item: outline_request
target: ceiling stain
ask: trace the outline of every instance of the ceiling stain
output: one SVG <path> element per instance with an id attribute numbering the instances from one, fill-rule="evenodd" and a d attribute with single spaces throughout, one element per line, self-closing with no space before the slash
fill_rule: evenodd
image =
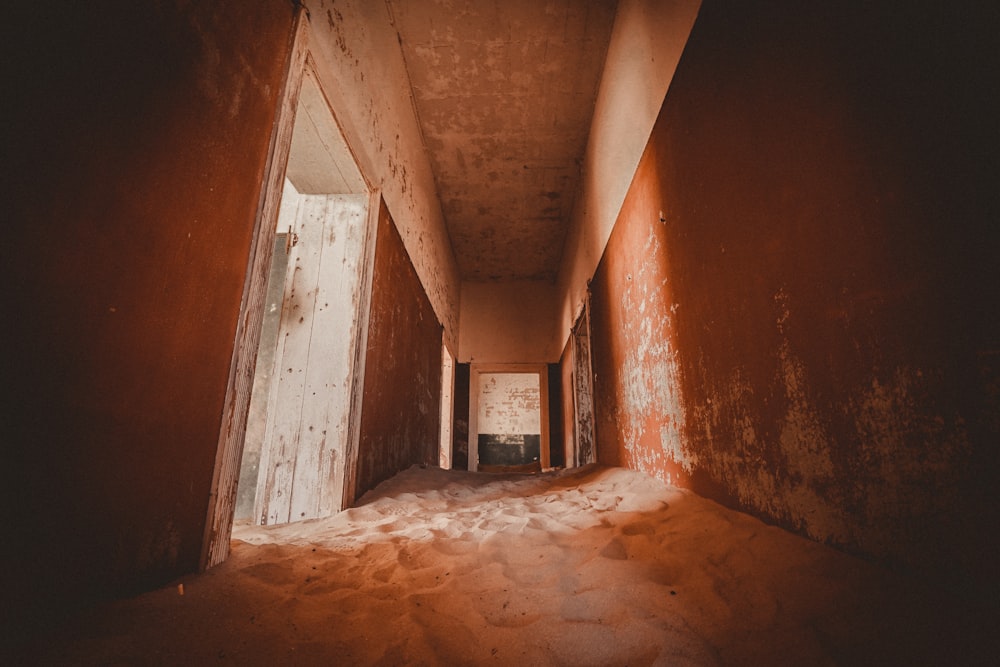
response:
<path id="1" fill-rule="evenodd" d="M 555 280 L 580 178 L 580 171 L 617 3 L 605 0 L 386 0 L 398 33 L 441 205 L 463 281 Z"/>

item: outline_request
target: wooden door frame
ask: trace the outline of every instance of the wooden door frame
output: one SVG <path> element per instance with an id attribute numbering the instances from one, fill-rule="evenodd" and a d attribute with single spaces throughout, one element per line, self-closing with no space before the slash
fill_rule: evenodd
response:
<path id="1" fill-rule="evenodd" d="M 201 551 L 200 569 L 205 570 L 226 560 L 229 550 L 250 400 L 277 222 L 301 87 L 306 71 L 311 69 L 332 113 L 331 97 L 323 86 L 323 81 L 331 81 L 325 62 L 312 54 L 308 13 L 299 4 L 291 31 L 285 78 L 278 102 L 263 176 L 229 374 Z M 334 118 L 366 184 L 369 194 L 362 260 L 361 292 L 358 304 L 350 412 L 344 465 L 345 481 L 341 509 L 353 501 L 363 388 L 375 240 L 381 195 L 368 176 L 369 171 L 351 147 L 351 139 L 334 112 Z"/>
<path id="2" fill-rule="evenodd" d="M 539 378 L 540 396 L 540 451 L 539 462 L 542 469 L 550 468 L 550 451 L 548 389 L 548 365 L 544 363 L 498 364 L 483 364 L 471 363 L 470 367 L 469 402 L 468 469 L 474 472 L 478 470 L 479 457 L 478 448 L 478 401 L 479 373 L 512 373 L 537 374 Z"/>
<path id="3" fill-rule="evenodd" d="M 456 368 L 458 364 L 457 359 L 444 339 L 444 332 L 442 329 L 442 382 L 440 411 L 441 415 L 439 453 L 439 465 L 443 464 L 448 469 L 453 468 L 454 458 L 454 450 L 453 445 L 454 439 L 453 426 L 454 422 L 455 386 Z"/>

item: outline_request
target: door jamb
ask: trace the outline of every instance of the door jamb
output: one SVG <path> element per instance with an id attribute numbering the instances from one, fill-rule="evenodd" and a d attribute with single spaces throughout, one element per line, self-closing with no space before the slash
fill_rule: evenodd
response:
<path id="1" fill-rule="evenodd" d="M 574 463 L 578 466 L 596 462 L 595 412 L 593 403 L 594 387 L 591 328 L 590 323 L 591 301 L 589 288 L 585 300 L 571 331 L 573 354 L 572 386 L 574 413 Z"/>
<path id="2" fill-rule="evenodd" d="M 354 504 L 357 487 L 359 450 L 361 434 L 361 420 L 366 370 L 367 350 L 374 268 L 374 262 L 378 225 L 383 203 L 380 190 L 372 187 L 369 181 L 369 200 L 363 247 L 361 286 L 355 316 L 357 330 L 352 367 L 351 405 L 348 418 L 348 431 L 345 445 L 344 460 L 344 480 L 341 510 Z M 362 177 L 365 178 L 365 171 L 361 169 Z"/>

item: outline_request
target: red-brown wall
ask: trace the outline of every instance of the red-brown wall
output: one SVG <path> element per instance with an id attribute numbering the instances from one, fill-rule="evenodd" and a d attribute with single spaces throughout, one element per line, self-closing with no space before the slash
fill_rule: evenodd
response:
<path id="1" fill-rule="evenodd" d="M 818 7 L 813 3 L 706 3 L 698 19 L 592 285 L 594 358 L 599 461 L 648 471 L 817 539 L 905 568 L 936 573 L 970 589 L 998 580 L 990 565 L 997 557 L 997 512 L 989 497 L 996 477 L 1000 414 L 1000 246 L 995 188 L 998 129 L 983 92 L 997 70 L 990 29 L 997 10 L 963 11 L 930 8 Z"/>
<path id="2" fill-rule="evenodd" d="M 4 291 L 2 431 L 4 456 L 5 556 L 15 564 L 5 569 L 4 595 L 20 620 L 54 597 L 113 593 L 149 586 L 197 568 L 251 236 L 276 103 L 282 85 L 293 15 L 290 2 L 223 0 L 211 3 L 52 3 L 4 8 L 4 153 L 3 198 L 7 222 L 0 260 Z"/>
<path id="3" fill-rule="evenodd" d="M 438 465 L 440 415 L 442 330 L 385 204 L 380 209 L 376 244 L 361 423 L 356 498 L 390 477 L 414 464 Z"/>

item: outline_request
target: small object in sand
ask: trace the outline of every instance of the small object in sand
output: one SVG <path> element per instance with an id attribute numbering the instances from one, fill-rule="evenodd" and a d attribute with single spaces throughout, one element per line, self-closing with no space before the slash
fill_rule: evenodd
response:
<path id="1" fill-rule="evenodd" d="M 182 596 L 184 595 L 184 587 L 183 583 L 179 583 L 177 586 L 177 590 L 179 595 Z"/>

